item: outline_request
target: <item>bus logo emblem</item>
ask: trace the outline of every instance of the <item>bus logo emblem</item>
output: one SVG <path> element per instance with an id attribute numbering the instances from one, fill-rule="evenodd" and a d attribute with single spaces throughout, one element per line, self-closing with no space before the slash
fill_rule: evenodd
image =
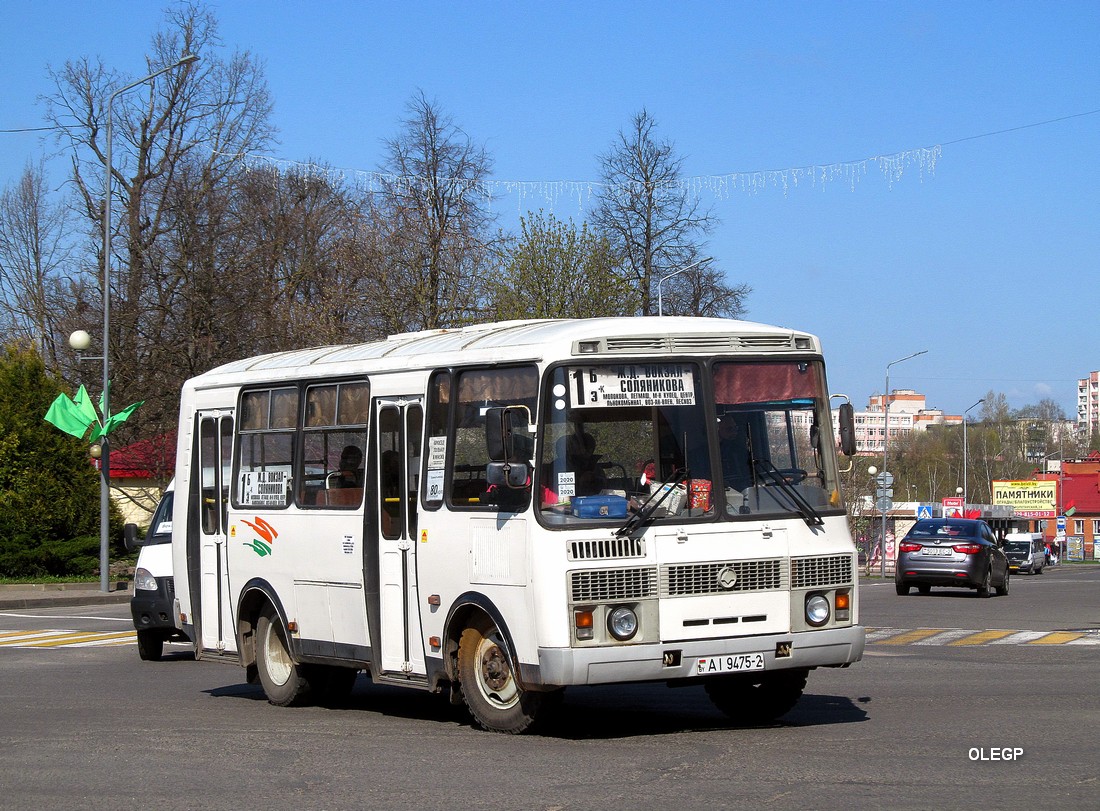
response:
<path id="1" fill-rule="evenodd" d="M 717 578 L 717 582 L 720 587 L 725 590 L 730 590 L 734 588 L 737 582 L 737 576 L 736 572 L 732 566 L 724 566 L 718 573 Z"/>

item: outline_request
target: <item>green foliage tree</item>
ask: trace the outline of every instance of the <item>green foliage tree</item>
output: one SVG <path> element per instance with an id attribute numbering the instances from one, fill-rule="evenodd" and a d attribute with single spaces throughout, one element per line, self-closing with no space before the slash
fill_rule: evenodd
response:
<path id="1" fill-rule="evenodd" d="M 488 284 L 488 308 L 494 319 L 505 320 L 528 318 L 568 318 L 633 315 L 638 307 L 638 290 L 619 270 L 607 238 L 592 234 L 583 222 L 579 228 L 571 221 L 564 222 L 540 212 L 521 219 L 519 235 L 506 241 L 503 272 Z"/>
<path id="2" fill-rule="evenodd" d="M 0 575 L 14 577 L 93 575 L 98 565 L 99 488 L 98 475 L 89 462 L 87 444 L 56 429 L 42 419 L 50 404 L 62 390 L 60 384 L 46 374 L 45 364 L 37 352 L 11 342 L 0 352 Z M 115 513 L 115 529 L 122 522 Z"/>

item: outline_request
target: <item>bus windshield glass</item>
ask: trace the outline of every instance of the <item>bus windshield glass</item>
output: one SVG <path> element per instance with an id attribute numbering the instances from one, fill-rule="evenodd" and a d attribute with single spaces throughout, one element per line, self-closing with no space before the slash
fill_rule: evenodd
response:
<path id="1" fill-rule="evenodd" d="M 819 523 L 818 512 L 840 506 L 822 366 L 811 362 L 715 362 L 708 373 L 698 362 L 671 363 L 563 366 L 552 370 L 542 414 L 538 485 L 543 519 L 552 524 L 588 519 L 619 520 L 660 499 L 651 518 L 735 519 L 761 514 L 792 513 Z"/>
<path id="2" fill-rule="evenodd" d="M 775 362 L 724 362 L 714 364 L 712 375 L 716 410 L 720 469 L 726 512 L 731 515 L 749 515 L 767 512 L 795 512 L 815 524 L 818 511 L 841 507 L 827 393 L 821 364 L 801 361 Z"/>

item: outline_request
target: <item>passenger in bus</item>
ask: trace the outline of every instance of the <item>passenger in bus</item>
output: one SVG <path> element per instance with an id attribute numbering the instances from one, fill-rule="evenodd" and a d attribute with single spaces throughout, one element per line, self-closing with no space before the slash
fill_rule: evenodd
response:
<path id="1" fill-rule="evenodd" d="M 343 450 L 341 454 L 338 471 L 332 483 L 331 488 L 363 488 L 364 472 L 362 467 L 363 453 L 357 445 L 348 445 Z"/>

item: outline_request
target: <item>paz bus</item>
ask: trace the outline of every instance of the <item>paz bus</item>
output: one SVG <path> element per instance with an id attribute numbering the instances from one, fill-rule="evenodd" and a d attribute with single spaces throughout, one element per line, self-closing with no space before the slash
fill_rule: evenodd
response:
<path id="1" fill-rule="evenodd" d="M 374 682 L 446 694 L 486 730 L 513 733 L 536 728 L 569 686 L 645 682 L 703 686 L 716 707 L 741 724 L 764 723 L 792 709 L 815 667 L 846 667 L 862 658 L 866 633 L 860 624 L 856 551 L 847 528 L 824 364 L 818 338 L 805 332 L 720 318 L 639 317 L 517 321 L 397 335 L 374 342 L 279 352 L 229 363 L 187 381 L 182 390 L 173 521 L 176 618 L 199 658 L 237 662 L 275 705 L 340 699 L 364 670 Z M 854 454 L 851 404 L 839 411 L 842 452 Z"/>

